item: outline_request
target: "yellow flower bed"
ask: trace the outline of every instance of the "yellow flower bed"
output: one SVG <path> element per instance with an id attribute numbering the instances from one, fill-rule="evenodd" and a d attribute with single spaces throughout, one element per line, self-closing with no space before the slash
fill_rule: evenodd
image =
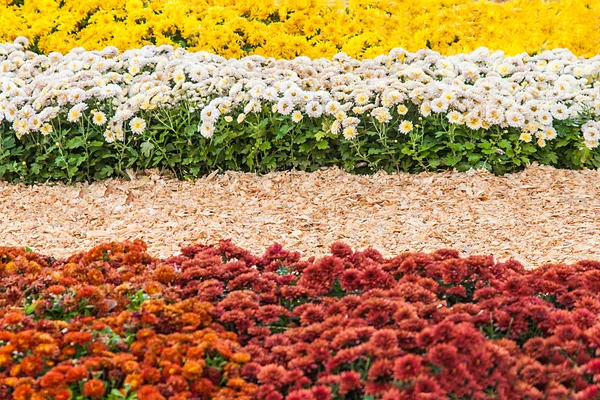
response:
<path id="1" fill-rule="evenodd" d="M 0 0 L 0 42 L 12 41 L 19 36 L 27 36 L 39 51 L 46 53 L 53 51 L 67 52 L 74 47 L 82 46 L 89 50 L 113 45 L 122 50 L 150 44 L 169 44 L 182 45 L 193 51 L 203 50 L 229 57 L 241 57 L 250 53 L 289 59 L 301 55 L 313 58 L 328 57 L 342 51 L 355 58 L 370 57 L 386 53 L 392 48 L 400 47 L 413 51 L 429 47 L 446 55 L 468 52 L 482 46 L 503 51 L 511 55 L 523 52 L 534 53 L 546 49 L 567 48 L 577 55 L 592 56 L 600 53 L 600 3 L 589 0 L 513 0 L 500 4 L 485 0 L 349 0 L 347 6 L 343 1 L 303 0 L 285 1 L 257 0 Z"/>

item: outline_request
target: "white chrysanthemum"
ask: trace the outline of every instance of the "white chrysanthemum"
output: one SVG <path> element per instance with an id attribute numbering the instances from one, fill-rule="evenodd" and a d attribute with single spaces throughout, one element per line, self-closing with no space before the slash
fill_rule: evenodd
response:
<path id="1" fill-rule="evenodd" d="M 130 128 L 133 133 L 138 135 L 143 133 L 145 131 L 146 127 L 146 123 L 144 119 L 138 117 L 134 117 L 136 118 L 131 119 L 129 123 Z"/>
<path id="2" fill-rule="evenodd" d="M 426 102 L 423 102 L 419 108 L 419 110 L 420 114 L 424 117 L 428 117 L 431 113 L 432 109 L 430 105 Z"/>
<path id="3" fill-rule="evenodd" d="M 278 101 L 277 106 L 277 112 L 283 115 L 288 115 L 292 112 L 294 108 L 294 104 L 292 100 L 288 97 L 284 97 Z"/>
<path id="4" fill-rule="evenodd" d="M 591 150 L 597 147 L 598 147 L 599 142 L 598 140 L 594 140 L 590 141 L 585 139 L 584 144 L 587 148 Z"/>
<path id="5" fill-rule="evenodd" d="M 404 116 L 408 112 L 408 108 L 403 104 L 399 104 L 401 105 L 398 105 L 397 110 L 399 114 L 400 115 Z"/>
<path id="6" fill-rule="evenodd" d="M 557 132 L 554 128 L 550 126 L 551 127 L 546 127 L 542 130 L 544 131 L 545 140 L 552 140 L 556 138 L 557 136 Z"/>
<path id="7" fill-rule="evenodd" d="M 263 97 L 266 100 L 273 101 L 277 100 L 278 96 L 278 94 L 277 89 L 276 89 L 273 87 L 268 87 L 268 88 L 264 90 Z"/>
<path id="8" fill-rule="evenodd" d="M 435 113 L 439 113 L 446 112 L 449 106 L 449 103 L 445 99 L 440 97 L 440 98 L 435 99 L 431 102 L 430 106 L 432 111 Z"/>
<path id="9" fill-rule="evenodd" d="M 292 121 L 295 123 L 299 123 L 303 118 L 303 116 L 301 112 L 299 111 L 294 111 L 292 114 Z"/>
<path id="10" fill-rule="evenodd" d="M 241 124 L 245 119 L 246 118 L 246 114 L 242 113 L 240 113 L 237 118 L 237 122 Z"/>
<path id="11" fill-rule="evenodd" d="M 514 71 L 514 66 L 508 63 L 502 63 L 498 66 L 497 71 L 501 76 L 506 76 L 510 74 Z"/>
<path id="12" fill-rule="evenodd" d="M 326 104 L 325 109 L 326 113 L 330 115 L 333 115 L 340 111 L 341 107 L 341 105 L 338 101 L 332 100 L 334 101 L 330 101 Z"/>
<path id="13" fill-rule="evenodd" d="M 549 111 L 545 111 L 541 110 L 537 112 L 537 119 L 542 125 L 547 126 L 551 126 L 553 122 L 552 115 Z"/>
<path id="14" fill-rule="evenodd" d="M 319 102 L 315 101 L 311 101 L 306 104 L 306 112 L 309 117 L 314 118 L 320 118 L 323 112 L 323 108 Z"/>
<path id="15" fill-rule="evenodd" d="M 565 105 L 561 103 L 558 103 L 551 106 L 550 111 L 552 115 L 553 118 L 557 120 L 564 120 L 568 118 L 569 112 L 568 114 L 568 109 Z"/>
<path id="16" fill-rule="evenodd" d="M 79 107 L 75 106 L 69 110 L 67 118 L 69 122 L 75 123 L 75 122 L 79 121 L 82 116 L 82 112 Z"/>
<path id="17" fill-rule="evenodd" d="M 475 112 L 469 112 L 465 117 L 465 125 L 471 129 L 473 130 L 477 130 L 483 127 L 483 122 L 479 115 Z"/>
<path id="18" fill-rule="evenodd" d="M 97 110 L 92 112 L 92 120 L 95 125 L 100 126 L 104 125 L 107 121 L 107 117 L 106 116 L 102 111 L 97 111 Z"/>
<path id="19" fill-rule="evenodd" d="M 21 136 L 26 134 L 29 133 L 29 125 L 27 120 L 25 119 L 15 119 L 12 126 L 15 131 Z"/>
<path id="20" fill-rule="evenodd" d="M 111 143 L 115 141 L 116 137 L 114 132 L 110 129 L 106 129 L 108 130 L 105 130 L 104 135 L 105 140 L 107 143 Z"/>
<path id="21" fill-rule="evenodd" d="M 358 132 L 356 128 L 352 126 L 347 126 L 349 127 L 344 128 L 342 132 L 343 135 L 345 139 L 350 140 L 351 140 L 355 139 L 358 134 Z"/>
<path id="22" fill-rule="evenodd" d="M 517 128 L 522 126 L 525 120 L 525 118 L 523 114 L 516 111 L 510 111 L 506 113 L 506 120 L 508 125 L 512 127 L 516 127 Z"/>
<path id="23" fill-rule="evenodd" d="M 600 122 L 591 121 L 587 121 L 581 128 L 584 139 L 589 142 L 596 141 L 600 140 Z"/>
<path id="24" fill-rule="evenodd" d="M 528 132 L 522 132 L 520 135 L 519 139 L 524 142 L 528 143 L 532 141 L 532 135 Z"/>
<path id="25" fill-rule="evenodd" d="M 263 95 L 265 91 L 265 86 L 262 84 L 257 84 L 252 87 L 249 92 L 251 97 L 253 97 L 255 99 L 260 99 Z"/>
<path id="26" fill-rule="evenodd" d="M 290 99 L 295 102 L 301 99 L 303 92 L 301 89 L 296 86 L 293 86 L 285 91 L 284 93 L 284 97 L 286 97 Z"/>
<path id="27" fill-rule="evenodd" d="M 392 117 L 388 109 L 384 107 L 379 107 L 372 110 L 371 115 L 373 117 L 380 123 L 388 123 L 392 118 Z"/>
<path id="28" fill-rule="evenodd" d="M 341 122 L 338 120 L 334 120 L 331 125 L 330 128 L 331 133 L 332 133 L 335 135 L 339 134 L 341 127 Z"/>
<path id="29" fill-rule="evenodd" d="M 252 112 L 259 112 L 263 109 L 262 108 L 260 101 L 256 99 L 251 99 L 246 105 L 244 108 L 244 114 L 248 114 Z"/>
<path id="30" fill-rule="evenodd" d="M 46 136 L 53 132 L 53 129 L 51 124 L 45 123 L 45 125 L 44 123 L 40 129 L 41 134 L 42 132 L 42 135 Z"/>
<path id="31" fill-rule="evenodd" d="M 447 120 L 451 123 L 457 125 L 463 124 L 464 120 L 463 116 L 460 112 L 456 111 L 451 111 L 451 112 L 447 114 Z"/>
<path id="32" fill-rule="evenodd" d="M 209 139 L 213 136 L 214 132 L 214 127 L 212 124 L 206 123 L 202 123 L 199 129 L 199 130 L 202 136 L 208 139 Z"/>
<path id="33" fill-rule="evenodd" d="M 501 124 L 504 120 L 504 116 L 502 111 L 498 108 L 494 107 L 489 107 L 486 111 L 485 117 L 488 123 L 495 125 L 497 125 Z"/>
<path id="34" fill-rule="evenodd" d="M 131 64 L 128 69 L 128 71 L 130 74 L 135 76 L 136 75 L 141 71 L 140 66 L 135 64 Z"/>
<path id="35" fill-rule="evenodd" d="M 363 90 L 360 90 L 355 93 L 354 97 L 354 101 L 358 106 L 364 105 L 368 103 L 370 98 L 370 93 L 367 92 Z"/>
<path id="36" fill-rule="evenodd" d="M 347 117 L 342 120 L 342 126 L 344 127 L 353 126 L 357 127 L 360 123 L 360 119 L 355 117 Z"/>
<path id="37" fill-rule="evenodd" d="M 411 132 L 413 128 L 413 124 L 411 121 L 403 120 L 399 125 L 399 131 L 404 134 L 407 134 Z"/>
<path id="38" fill-rule="evenodd" d="M 215 107 L 211 105 L 204 107 L 201 112 L 201 119 L 204 123 L 209 124 L 213 124 L 217 121 L 221 114 L 221 112 Z"/>

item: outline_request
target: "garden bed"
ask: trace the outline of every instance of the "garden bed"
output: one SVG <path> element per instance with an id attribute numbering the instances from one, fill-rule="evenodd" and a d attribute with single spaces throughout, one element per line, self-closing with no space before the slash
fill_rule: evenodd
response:
<path id="1" fill-rule="evenodd" d="M 105 244 L 60 260 L 17 248 L 0 248 L 0 302 L 0 392 L 3 398 L 30 399 L 35 394 L 57 399 L 81 398 L 136 399 L 258 399 L 279 400 L 480 398 L 597 399 L 599 374 L 600 324 L 596 315 L 600 312 L 600 261 L 581 261 L 573 265 L 555 264 L 528 271 L 516 260 L 497 264 L 492 257 L 472 255 L 462 259 L 456 250 L 439 250 L 430 254 L 406 252 L 387 259 L 374 249 L 357 252 L 341 242 L 332 244 L 330 256 L 306 259 L 275 244 L 259 258 L 225 240 L 216 246 L 195 245 L 182 249 L 180 255 L 160 260 L 149 255 L 142 241 Z"/>

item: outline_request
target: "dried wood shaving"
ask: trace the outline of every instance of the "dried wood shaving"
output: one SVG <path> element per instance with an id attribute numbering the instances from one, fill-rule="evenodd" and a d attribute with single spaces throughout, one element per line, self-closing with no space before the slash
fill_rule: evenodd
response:
<path id="1" fill-rule="evenodd" d="M 408 174 L 377 173 L 371 176 L 350 175 L 337 169 L 328 169 L 314 173 L 280 172 L 260 176 L 246 173 L 229 172 L 186 182 L 169 179 L 152 170 L 131 180 L 109 180 L 91 184 L 26 186 L 0 183 L 0 230 L 3 234 L 0 245 L 11 246 L 28 245 L 36 251 L 57 257 L 62 257 L 107 241 L 140 238 L 146 241 L 153 255 L 165 257 L 178 253 L 180 246 L 195 242 L 212 243 L 228 238 L 257 254 L 262 254 L 267 246 L 276 241 L 307 256 L 327 254 L 329 245 L 335 241 L 342 241 L 357 249 L 373 246 L 387 256 L 407 251 L 432 251 L 442 248 L 454 248 L 465 254 L 490 254 L 501 260 L 513 257 L 531 268 L 549 262 L 573 262 L 587 258 L 600 259 L 600 171 L 576 171 L 558 170 L 548 167 L 531 167 L 520 173 L 498 177 L 484 171 Z"/>

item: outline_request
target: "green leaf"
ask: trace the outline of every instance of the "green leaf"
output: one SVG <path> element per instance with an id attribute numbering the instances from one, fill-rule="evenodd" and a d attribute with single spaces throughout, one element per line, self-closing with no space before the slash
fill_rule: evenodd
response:
<path id="1" fill-rule="evenodd" d="M 316 146 L 317 148 L 322 150 L 330 148 L 329 144 L 327 141 L 323 140 L 319 140 L 318 142 L 317 140 Z"/>
<path id="2" fill-rule="evenodd" d="M 315 139 L 318 141 L 322 140 L 323 138 L 327 136 L 327 133 L 321 130 L 322 131 L 318 131 L 315 135 Z"/>
<path id="3" fill-rule="evenodd" d="M 67 149 L 73 149 L 83 147 L 85 146 L 85 142 L 82 137 L 78 136 L 77 136 L 68 140 L 64 146 Z"/>
<path id="4" fill-rule="evenodd" d="M 499 147 L 504 149 L 508 149 L 512 147 L 512 143 L 508 140 L 506 139 L 502 139 L 498 144 Z"/>
<path id="5" fill-rule="evenodd" d="M 144 141 L 146 142 L 141 143 L 140 148 L 142 155 L 143 155 L 148 158 L 148 156 L 149 158 L 153 149 L 154 151 L 155 146 L 154 144 L 148 141 Z"/>
<path id="6" fill-rule="evenodd" d="M 35 310 L 37 306 L 36 302 L 35 301 L 30 304 L 29 304 L 24 307 L 24 311 L 26 315 L 31 315 Z"/>
<path id="7" fill-rule="evenodd" d="M 260 150 L 265 151 L 271 149 L 271 143 L 267 141 L 265 142 L 263 142 L 259 147 Z"/>

